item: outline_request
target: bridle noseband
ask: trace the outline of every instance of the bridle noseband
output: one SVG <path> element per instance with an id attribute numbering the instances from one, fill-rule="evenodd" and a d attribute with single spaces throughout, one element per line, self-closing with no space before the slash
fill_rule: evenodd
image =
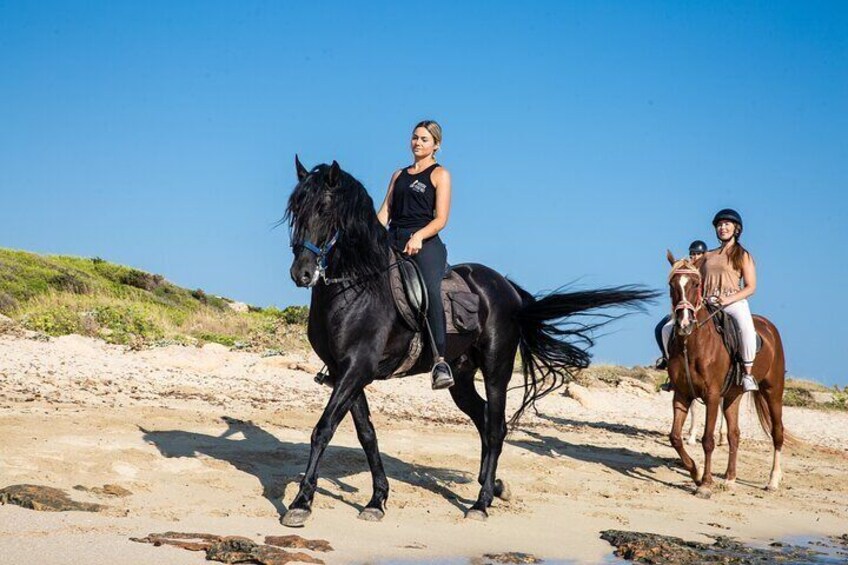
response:
<path id="1" fill-rule="evenodd" d="M 674 270 L 669 276 L 669 280 L 678 275 L 696 275 L 698 282 L 698 302 L 697 306 L 692 304 L 684 295 L 674 306 L 673 310 L 675 314 L 680 310 L 691 309 L 696 314 L 703 307 L 704 301 L 701 290 L 701 276 L 700 271 L 693 269 L 686 268 Z"/>
<path id="2" fill-rule="evenodd" d="M 296 251 L 301 248 L 309 250 L 316 255 L 316 265 L 319 278 L 324 280 L 325 284 L 331 284 L 345 280 L 345 278 L 337 279 L 327 279 L 326 274 L 328 256 L 338 241 L 340 234 L 340 230 L 337 230 L 324 245 L 319 247 L 319 246 L 306 238 L 296 243 L 292 244 L 292 248 Z"/>

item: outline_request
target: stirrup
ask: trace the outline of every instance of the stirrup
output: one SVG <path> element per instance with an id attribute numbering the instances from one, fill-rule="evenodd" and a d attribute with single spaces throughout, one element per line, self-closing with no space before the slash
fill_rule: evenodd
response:
<path id="1" fill-rule="evenodd" d="M 433 367 L 431 371 L 432 383 L 432 390 L 438 390 L 452 387 L 454 384 L 454 380 L 451 369 L 448 363 L 444 361 L 438 361 Z"/>

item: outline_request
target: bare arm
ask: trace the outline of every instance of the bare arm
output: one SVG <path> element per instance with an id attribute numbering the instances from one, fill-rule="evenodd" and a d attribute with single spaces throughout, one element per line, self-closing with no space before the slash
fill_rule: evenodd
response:
<path id="1" fill-rule="evenodd" d="M 747 298 L 753 295 L 756 290 L 756 269 L 754 261 L 750 254 L 746 253 L 743 263 L 742 272 L 742 277 L 744 281 L 744 287 L 738 292 L 723 298 L 722 305 L 726 306 L 733 303 Z"/>
<path id="2" fill-rule="evenodd" d="M 378 219 L 383 226 L 387 227 L 390 219 L 389 212 L 394 184 L 399 175 L 402 170 L 398 170 L 393 173 L 390 181 L 385 198 L 377 213 Z"/>
<path id="3" fill-rule="evenodd" d="M 444 167 L 438 167 L 432 174 L 431 179 L 436 190 L 436 199 L 434 219 L 425 226 L 419 230 L 411 237 L 407 246 L 406 252 L 412 255 L 416 254 L 420 250 L 424 240 L 432 237 L 439 233 L 446 225 L 449 217 L 451 200 L 451 179 L 450 174 Z"/>

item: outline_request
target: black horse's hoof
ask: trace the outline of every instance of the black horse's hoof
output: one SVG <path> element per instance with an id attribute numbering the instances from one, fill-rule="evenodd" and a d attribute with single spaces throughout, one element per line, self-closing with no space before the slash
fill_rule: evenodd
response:
<path id="1" fill-rule="evenodd" d="M 377 508 L 365 508 L 358 514 L 358 519 L 365 521 L 374 522 L 378 522 L 382 520 L 385 515 L 384 511 Z"/>
<path id="2" fill-rule="evenodd" d="M 509 501 L 512 496 L 511 490 L 508 484 L 504 481 L 498 478 L 495 482 L 494 495 L 503 501 Z"/>
<path id="3" fill-rule="evenodd" d="M 303 509 L 289 509 L 281 519 L 281 524 L 287 527 L 303 527 L 310 517 L 312 511 Z"/>
<path id="4" fill-rule="evenodd" d="M 488 517 L 487 513 L 481 510 L 471 508 L 467 511 L 465 517 L 467 519 L 477 521 L 487 521 Z"/>

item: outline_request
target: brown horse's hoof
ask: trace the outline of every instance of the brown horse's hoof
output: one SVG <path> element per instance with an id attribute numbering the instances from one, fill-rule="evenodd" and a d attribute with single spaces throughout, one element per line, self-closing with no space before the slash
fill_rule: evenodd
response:
<path id="1" fill-rule="evenodd" d="M 466 512 L 465 518 L 470 520 L 481 521 L 487 521 L 488 517 L 487 513 L 483 511 L 475 509 L 471 509 Z"/>
<path id="2" fill-rule="evenodd" d="M 495 487 L 494 492 L 495 496 L 503 501 L 509 501 L 512 496 L 511 490 L 508 484 L 504 481 L 498 478 L 495 482 Z"/>
<path id="3" fill-rule="evenodd" d="M 695 496 L 702 499 L 710 499 L 712 495 L 712 490 L 708 487 L 702 485 L 697 488 L 695 492 Z"/>
<path id="4" fill-rule="evenodd" d="M 311 511 L 303 509 L 289 509 L 281 519 L 281 525 L 288 527 L 303 527 L 310 517 L 311 515 Z"/>
<path id="5" fill-rule="evenodd" d="M 377 522 L 382 521 L 385 515 L 383 511 L 377 508 L 365 508 L 358 514 L 358 519 L 365 521 L 373 522 Z"/>

